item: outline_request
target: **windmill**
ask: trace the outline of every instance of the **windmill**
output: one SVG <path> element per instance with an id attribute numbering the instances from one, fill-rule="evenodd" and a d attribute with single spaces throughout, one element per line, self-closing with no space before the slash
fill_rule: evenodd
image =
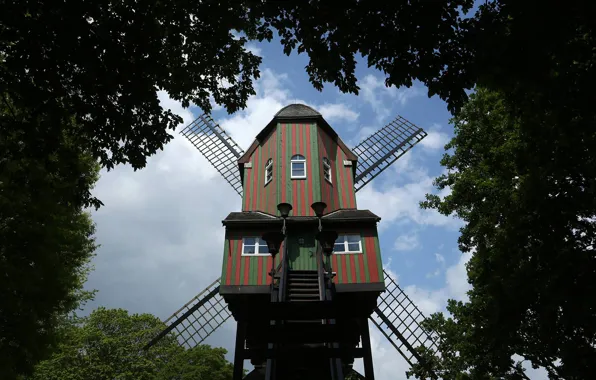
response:
<path id="1" fill-rule="evenodd" d="M 391 276 L 383 270 L 377 227 L 380 218 L 368 210 L 357 210 L 355 194 L 425 137 L 426 132 L 399 116 L 350 150 L 318 111 L 303 104 L 291 104 L 281 109 L 257 136 L 246 152 L 207 114 L 203 114 L 181 132 L 205 157 L 242 198 L 242 211 L 230 213 L 223 222 L 226 229 L 222 275 L 165 321 L 167 327 L 146 345 L 148 349 L 166 335 L 173 334 L 183 346 L 192 347 L 201 343 L 232 316 L 237 323 L 234 359 L 234 380 L 242 379 L 244 361 L 249 359 L 255 368 L 245 379 L 289 379 L 298 378 L 342 380 L 350 372 L 355 358 L 363 358 L 366 379 L 374 379 L 368 319 L 410 365 L 422 360 L 416 348 L 423 346 L 435 353 L 439 339 L 419 325 L 424 316 Z"/>

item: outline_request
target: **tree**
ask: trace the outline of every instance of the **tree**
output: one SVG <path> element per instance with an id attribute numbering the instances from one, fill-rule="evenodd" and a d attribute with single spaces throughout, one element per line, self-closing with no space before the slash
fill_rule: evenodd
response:
<path id="1" fill-rule="evenodd" d="M 26 134 L 36 132 L 22 128 L 2 128 L 0 135 L 0 231 L 0 338 L 0 372 L 4 378 L 14 378 L 16 374 L 29 372 L 37 361 L 45 357 L 59 337 L 58 328 L 64 317 L 92 295 L 82 289 L 90 268 L 89 263 L 96 248 L 94 240 L 94 227 L 89 214 L 83 210 L 88 205 L 82 199 L 90 199 L 90 192 L 98 177 L 99 166 L 91 156 L 73 143 L 69 135 L 65 132 L 52 138 L 58 142 L 47 156 L 41 157 L 36 154 L 37 145 L 24 144 Z M 8 102 L 6 107 L 0 106 L 0 118 L 12 121 L 11 127 L 16 126 L 23 115 L 22 110 L 16 109 Z M 37 127 L 42 127 L 44 119 L 39 117 Z"/>
<path id="2" fill-rule="evenodd" d="M 65 338 L 55 353 L 48 359 L 39 363 L 36 368 L 31 380 L 94 379 L 166 380 L 177 379 L 183 380 L 200 379 L 227 380 L 232 378 L 233 366 L 225 360 L 225 350 L 202 345 L 186 350 L 180 346 L 173 336 L 166 336 L 148 350 L 144 350 L 143 346 L 166 326 L 159 319 L 149 314 L 140 314 L 129 315 L 126 310 L 99 308 L 69 328 Z"/>
<path id="3" fill-rule="evenodd" d="M 521 371 L 513 369 L 512 355 L 516 354 L 530 361 L 532 365 L 544 367 L 553 379 L 584 379 L 596 372 L 596 300 L 591 296 L 596 290 L 595 218 L 596 212 L 596 136 L 593 131 L 594 118 L 583 119 L 587 114 L 573 113 L 574 120 L 565 131 L 555 120 L 560 116 L 557 112 L 531 113 L 536 108 L 529 102 L 515 104 L 510 102 L 510 94 L 505 95 L 480 88 L 454 119 L 455 136 L 445 148 L 450 150 L 440 162 L 449 172 L 437 178 L 435 184 L 438 189 L 451 188 L 450 196 L 428 195 L 423 207 L 433 208 L 446 215 L 455 214 L 467 223 L 461 230 L 459 245 L 463 252 L 474 252 L 467 266 L 468 280 L 471 285 L 468 303 L 450 301 L 448 309 L 452 316 L 434 315 L 427 324 L 443 337 L 441 358 L 428 358 L 446 379 L 462 378 L 464 371 L 470 371 L 470 378 L 483 378 L 487 374 L 497 377 L 519 378 Z M 423 370 L 416 365 L 415 373 Z"/>
<path id="4" fill-rule="evenodd" d="M 160 106 L 157 91 L 162 90 L 185 106 L 193 102 L 208 112 L 211 108 L 209 96 L 232 112 L 244 107 L 249 96 L 254 94 L 253 80 L 259 77 L 260 59 L 245 48 L 248 40 L 271 40 L 276 29 L 280 35 L 284 50 L 308 53 L 311 62 L 307 69 L 314 87 L 321 88 L 324 82 L 332 82 L 343 91 L 357 92 L 354 54 L 361 52 L 369 57 L 369 63 L 389 73 L 388 85 L 409 85 L 417 78 L 432 86 L 434 92 L 465 94 L 461 88 L 442 91 L 433 83 L 450 63 L 446 61 L 457 40 L 459 8 L 468 9 L 473 0 L 453 0 L 442 2 L 422 2 L 400 1 L 374 4 L 369 2 L 347 2 L 341 5 L 313 2 L 307 8 L 297 3 L 249 1 L 173 1 L 68 1 L 52 4 L 39 0 L 20 1 L 4 0 L 0 2 L 0 54 L 3 58 L 0 85 L 17 108 L 30 109 L 34 115 L 46 115 L 47 122 L 39 133 L 49 137 L 64 127 L 64 121 L 74 117 L 78 126 L 77 141 L 109 168 L 118 163 L 129 163 L 136 169 L 144 167 L 147 157 L 163 147 L 172 137 L 167 131 L 174 128 L 183 120 Z"/>

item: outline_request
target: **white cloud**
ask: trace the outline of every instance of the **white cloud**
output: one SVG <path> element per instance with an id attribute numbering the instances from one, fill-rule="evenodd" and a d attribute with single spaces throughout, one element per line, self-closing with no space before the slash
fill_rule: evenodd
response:
<path id="1" fill-rule="evenodd" d="M 398 251 L 405 251 L 412 250 L 419 247 L 419 240 L 418 235 L 414 233 L 415 234 L 408 234 L 400 235 L 395 241 L 394 245 L 394 249 Z"/>
<path id="2" fill-rule="evenodd" d="M 441 214 L 434 210 L 424 210 L 419 207 L 419 202 L 423 200 L 426 193 L 432 193 L 434 189 L 432 184 L 433 180 L 430 176 L 425 175 L 417 181 L 409 182 L 402 186 L 391 185 L 382 189 L 377 189 L 375 185 L 371 183 L 357 193 L 357 200 L 360 208 L 374 210 L 382 219 L 378 228 L 385 229 L 394 223 L 406 224 L 413 223 L 420 225 L 428 225 L 448 227 L 454 229 L 462 225 L 461 221 L 453 217 L 448 217 Z"/>
<path id="3" fill-rule="evenodd" d="M 466 265 L 472 256 L 471 252 L 466 253 L 462 253 L 457 264 L 448 268 L 446 272 L 446 278 L 447 288 L 451 298 L 463 301 L 468 301 L 467 291 L 471 289 L 471 285 L 468 283 L 467 278 Z"/>
<path id="4" fill-rule="evenodd" d="M 245 49 L 253 54 L 257 56 L 263 57 L 262 51 L 263 50 L 255 45 L 256 44 L 249 43 L 245 45 Z"/>
<path id="5" fill-rule="evenodd" d="M 382 122 L 394 112 L 393 108 L 397 105 L 401 107 L 405 106 L 408 101 L 413 98 L 424 94 L 422 89 L 418 87 L 402 88 L 386 87 L 383 80 L 371 74 L 364 77 L 358 84 L 360 88 L 360 95 L 372 108 L 376 115 L 377 121 Z"/>
<path id="6" fill-rule="evenodd" d="M 318 110 L 322 115 L 328 122 L 337 121 L 345 121 L 352 122 L 358 119 L 359 114 L 351 109 L 345 104 L 341 103 L 337 103 L 333 104 L 326 103 L 319 107 L 318 106 Z"/>
<path id="7" fill-rule="evenodd" d="M 426 137 L 420 141 L 420 145 L 427 149 L 432 150 L 438 150 L 443 149 L 446 144 L 450 141 L 449 135 L 446 133 L 440 131 L 440 126 L 434 123 L 427 132 L 428 133 Z"/>
<path id="8" fill-rule="evenodd" d="M 438 253 L 435 253 L 435 258 L 437 262 L 443 264 L 445 263 L 445 259 L 444 256 Z"/>

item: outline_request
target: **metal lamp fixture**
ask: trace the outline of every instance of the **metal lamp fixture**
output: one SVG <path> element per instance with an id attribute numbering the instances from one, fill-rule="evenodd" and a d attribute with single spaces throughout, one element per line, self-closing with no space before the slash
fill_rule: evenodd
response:
<path id="1" fill-rule="evenodd" d="M 274 262 L 275 257 L 279 251 L 282 243 L 285 237 L 284 233 L 277 231 L 271 231 L 273 232 L 268 232 L 262 235 L 262 239 L 267 243 L 268 249 L 272 257 Z M 274 263 L 270 272 L 269 274 L 273 277 L 275 274 Z"/>
<path id="2" fill-rule="evenodd" d="M 320 243 L 322 247 L 324 253 L 328 256 L 332 254 L 335 242 L 338 237 L 338 233 L 335 231 L 323 230 L 316 234 L 316 238 Z"/>
<path id="3" fill-rule="evenodd" d="M 281 216 L 283 219 L 282 233 L 285 235 L 286 231 L 286 219 L 289 215 L 289 214 L 292 209 L 293 208 L 291 204 L 287 203 L 279 203 L 277 206 L 278 211 L 279 211 Z"/>
<path id="4" fill-rule="evenodd" d="M 277 206 L 277 208 L 280 213 L 281 217 L 285 219 L 286 218 L 288 217 L 290 212 L 293 208 L 291 204 L 287 203 L 279 203 Z"/>
<path id="5" fill-rule="evenodd" d="M 327 206 L 326 203 L 322 202 L 314 202 L 311 206 L 311 207 L 315 213 L 315 215 L 319 218 L 321 218 L 323 216 L 324 210 L 325 210 Z"/>
<path id="6" fill-rule="evenodd" d="M 311 207 L 315 213 L 318 219 L 319 225 L 319 231 L 322 231 L 321 219 L 327 206 L 326 203 L 322 202 L 314 202 L 311 206 Z"/>

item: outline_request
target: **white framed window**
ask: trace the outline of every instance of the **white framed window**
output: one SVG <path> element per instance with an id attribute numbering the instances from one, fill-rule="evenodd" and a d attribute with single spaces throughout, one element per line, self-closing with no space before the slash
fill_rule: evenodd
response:
<path id="1" fill-rule="evenodd" d="M 273 159 L 269 158 L 265 166 L 265 185 L 269 183 L 272 180 L 273 176 L 273 167 L 272 160 Z"/>
<path id="2" fill-rule="evenodd" d="M 323 169 L 324 177 L 328 182 L 332 183 L 331 168 L 331 164 L 330 160 L 326 157 L 323 157 Z"/>
<path id="3" fill-rule="evenodd" d="M 243 237 L 242 255 L 269 255 L 269 252 L 267 244 L 264 240 L 259 237 Z"/>
<path id="4" fill-rule="evenodd" d="M 306 178 L 306 160 L 304 156 L 300 155 L 294 155 L 291 159 L 291 178 Z"/>
<path id="5" fill-rule="evenodd" d="M 362 253 L 362 249 L 361 236 L 358 234 L 341 234 L 336 241 L 334 247 L 334 253 L 342 254 L 343 253 Z"/>

